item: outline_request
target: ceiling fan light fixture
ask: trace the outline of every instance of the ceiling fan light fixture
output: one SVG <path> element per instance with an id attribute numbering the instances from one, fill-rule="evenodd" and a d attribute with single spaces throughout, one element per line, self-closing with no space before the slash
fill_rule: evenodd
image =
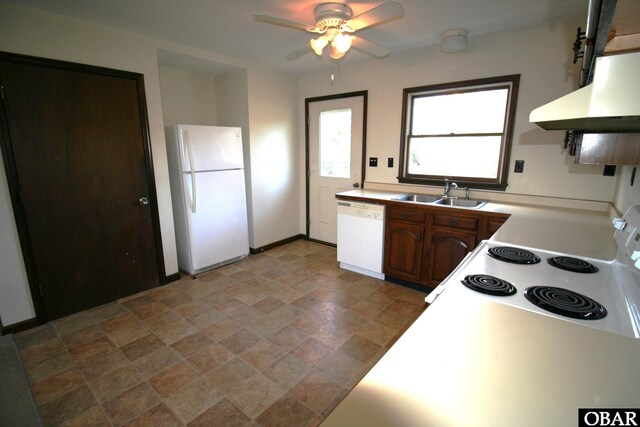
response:
<path id="1" fill-rule="evenodd" d="M 340 53 L 344 54 L 350 49 L 352 42 L 352 36 L 339 32 L 334 38 L 332 42 L 332 52 L 334 47 Z"/>
<path id="2" fill-rule="evenodd" d="M 346 52 L 347 51 L 343 52 L 337 49 L 337 47 L 333 44 L 332 43 L 331 48 L 330 58 L 334 60 L 338 60 L 342 58 L 345 54 Z"/>
<path id="3" fill-rule="evenodd" d="M 325 36 L 321 36 L 316 39 L 311 39 L 310 43 L 311 47 L 315 53 L 316 55 L 321 56 L 323 52 L 323 50 L 327 45 L 329 41 L 329 39 Z"/>

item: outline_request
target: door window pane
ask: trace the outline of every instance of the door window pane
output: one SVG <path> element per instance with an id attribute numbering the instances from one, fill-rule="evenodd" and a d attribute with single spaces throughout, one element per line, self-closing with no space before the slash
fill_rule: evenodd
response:
<path id="1" fill-rule="evenodd" d="M 320 163 L 320 176 L 325 177 L 350 178 L 351 174 L 350 170 L 351 158 L 351 140 L 352 112 L 349 107 L 348 109 L 340 109 L 321 112 L 319 121 Z"/>

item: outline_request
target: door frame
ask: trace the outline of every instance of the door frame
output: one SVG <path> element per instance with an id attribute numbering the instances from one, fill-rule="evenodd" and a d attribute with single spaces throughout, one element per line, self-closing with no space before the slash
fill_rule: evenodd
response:
<path id="1" fill-rule="evenodd" d="M 346 98 L 363 97 L 362 152 L 361 166 L 362 170 L 360 182 L 360 188 L 363 188 L 366 172 L 366 150 L 368 91 L 365 90 L 310 98 L 305 98 L 305 166 L 306 218 L 306 239 L 311 241 L 310 236 L 310 163 L 309 156 L 310 136 L 309 132 L 310 124 L 309 108 L 311 103 Z"/>
<path id="2" fill-rule="evenodd" d="M 142 140 L 147 181 L 149 193 L 151 218 L 157 264 L 157 269 L 160 285 L 167 282 L 161 236 L 161 232 L 152 156 L 148 117 L 143 75 L 138 73 L 64 61 L 30 56 L 0 51 L 0 61 L 18 64 L 80 72 L 132 80 L 136 82 L 138 106 L 140 112 Z M 3 102 L 0 102 L 0 145 L 6 173 L 12 207 L 31 296 L 38 323 L 43 324 L 48 320 L 42 295 L 39 286 L 39 281 L 34 254 L 30 239 L 26 214 L 21 200 L 17 169 L 14 159 L 12 144 L 10 138 L 7 113 Z"/>

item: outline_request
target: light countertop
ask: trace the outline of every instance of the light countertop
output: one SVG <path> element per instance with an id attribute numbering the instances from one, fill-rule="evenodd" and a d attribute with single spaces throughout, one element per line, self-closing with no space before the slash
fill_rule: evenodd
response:
<path id="1" fill-rule="evenodd" d="M 508 219 L 493 236 L 491 240 L 532 248 L 541 248 L 557 252 L 568 253 L 585 257 L 609 260 L 615 258 L 616 248 L 613 237 L 614 229 L 606 212 L 566 208 L 519 204 L 489 202 L 479 209 L 468 209 L 473 211 L 504 213 L 512 215 Z M 396 201 L 404 193 L 361 189 L 338 193 L 339 197 L 355 198 L 374 203 L 381 203 L 392 201 L 420 206 L 422 204 L 405 201 Z M 435 205 L 439 209 L 467 209 L 465 208 Z"/>
<path id="2" fill-rule="evenodd" d="M 327 418 L 321 426 L 395 426 L 578 426 L 578 408 L 610 407 L 621 408 L 637 408 L 640 404 L 640 342 L 634 339 L 597 330 L 495 302 L 482 297 L 457 299 L 456 290 L 449 288 L 428 308 Z"/>

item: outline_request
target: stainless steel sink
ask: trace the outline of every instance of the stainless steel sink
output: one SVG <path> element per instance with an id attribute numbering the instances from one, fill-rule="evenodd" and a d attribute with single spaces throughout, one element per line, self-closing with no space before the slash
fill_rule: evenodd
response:
<path id="1" fill-rule="evenodd" d="M 406 194 L 394 200 L 399 200 L 420 203 L 433 203 L 438 201 L 442 196 L 438 195 L 418 194 Z"/>
<path id="2" fill-rule="evenodd" d="M 488 201 L 469 199 L 464 199 L 450 198 L 446 199 L 442 198 L 434 202 L 434 204 L 445 205 L 450 206 L 470 208 L 479 208 L 485 205 Z"/>

